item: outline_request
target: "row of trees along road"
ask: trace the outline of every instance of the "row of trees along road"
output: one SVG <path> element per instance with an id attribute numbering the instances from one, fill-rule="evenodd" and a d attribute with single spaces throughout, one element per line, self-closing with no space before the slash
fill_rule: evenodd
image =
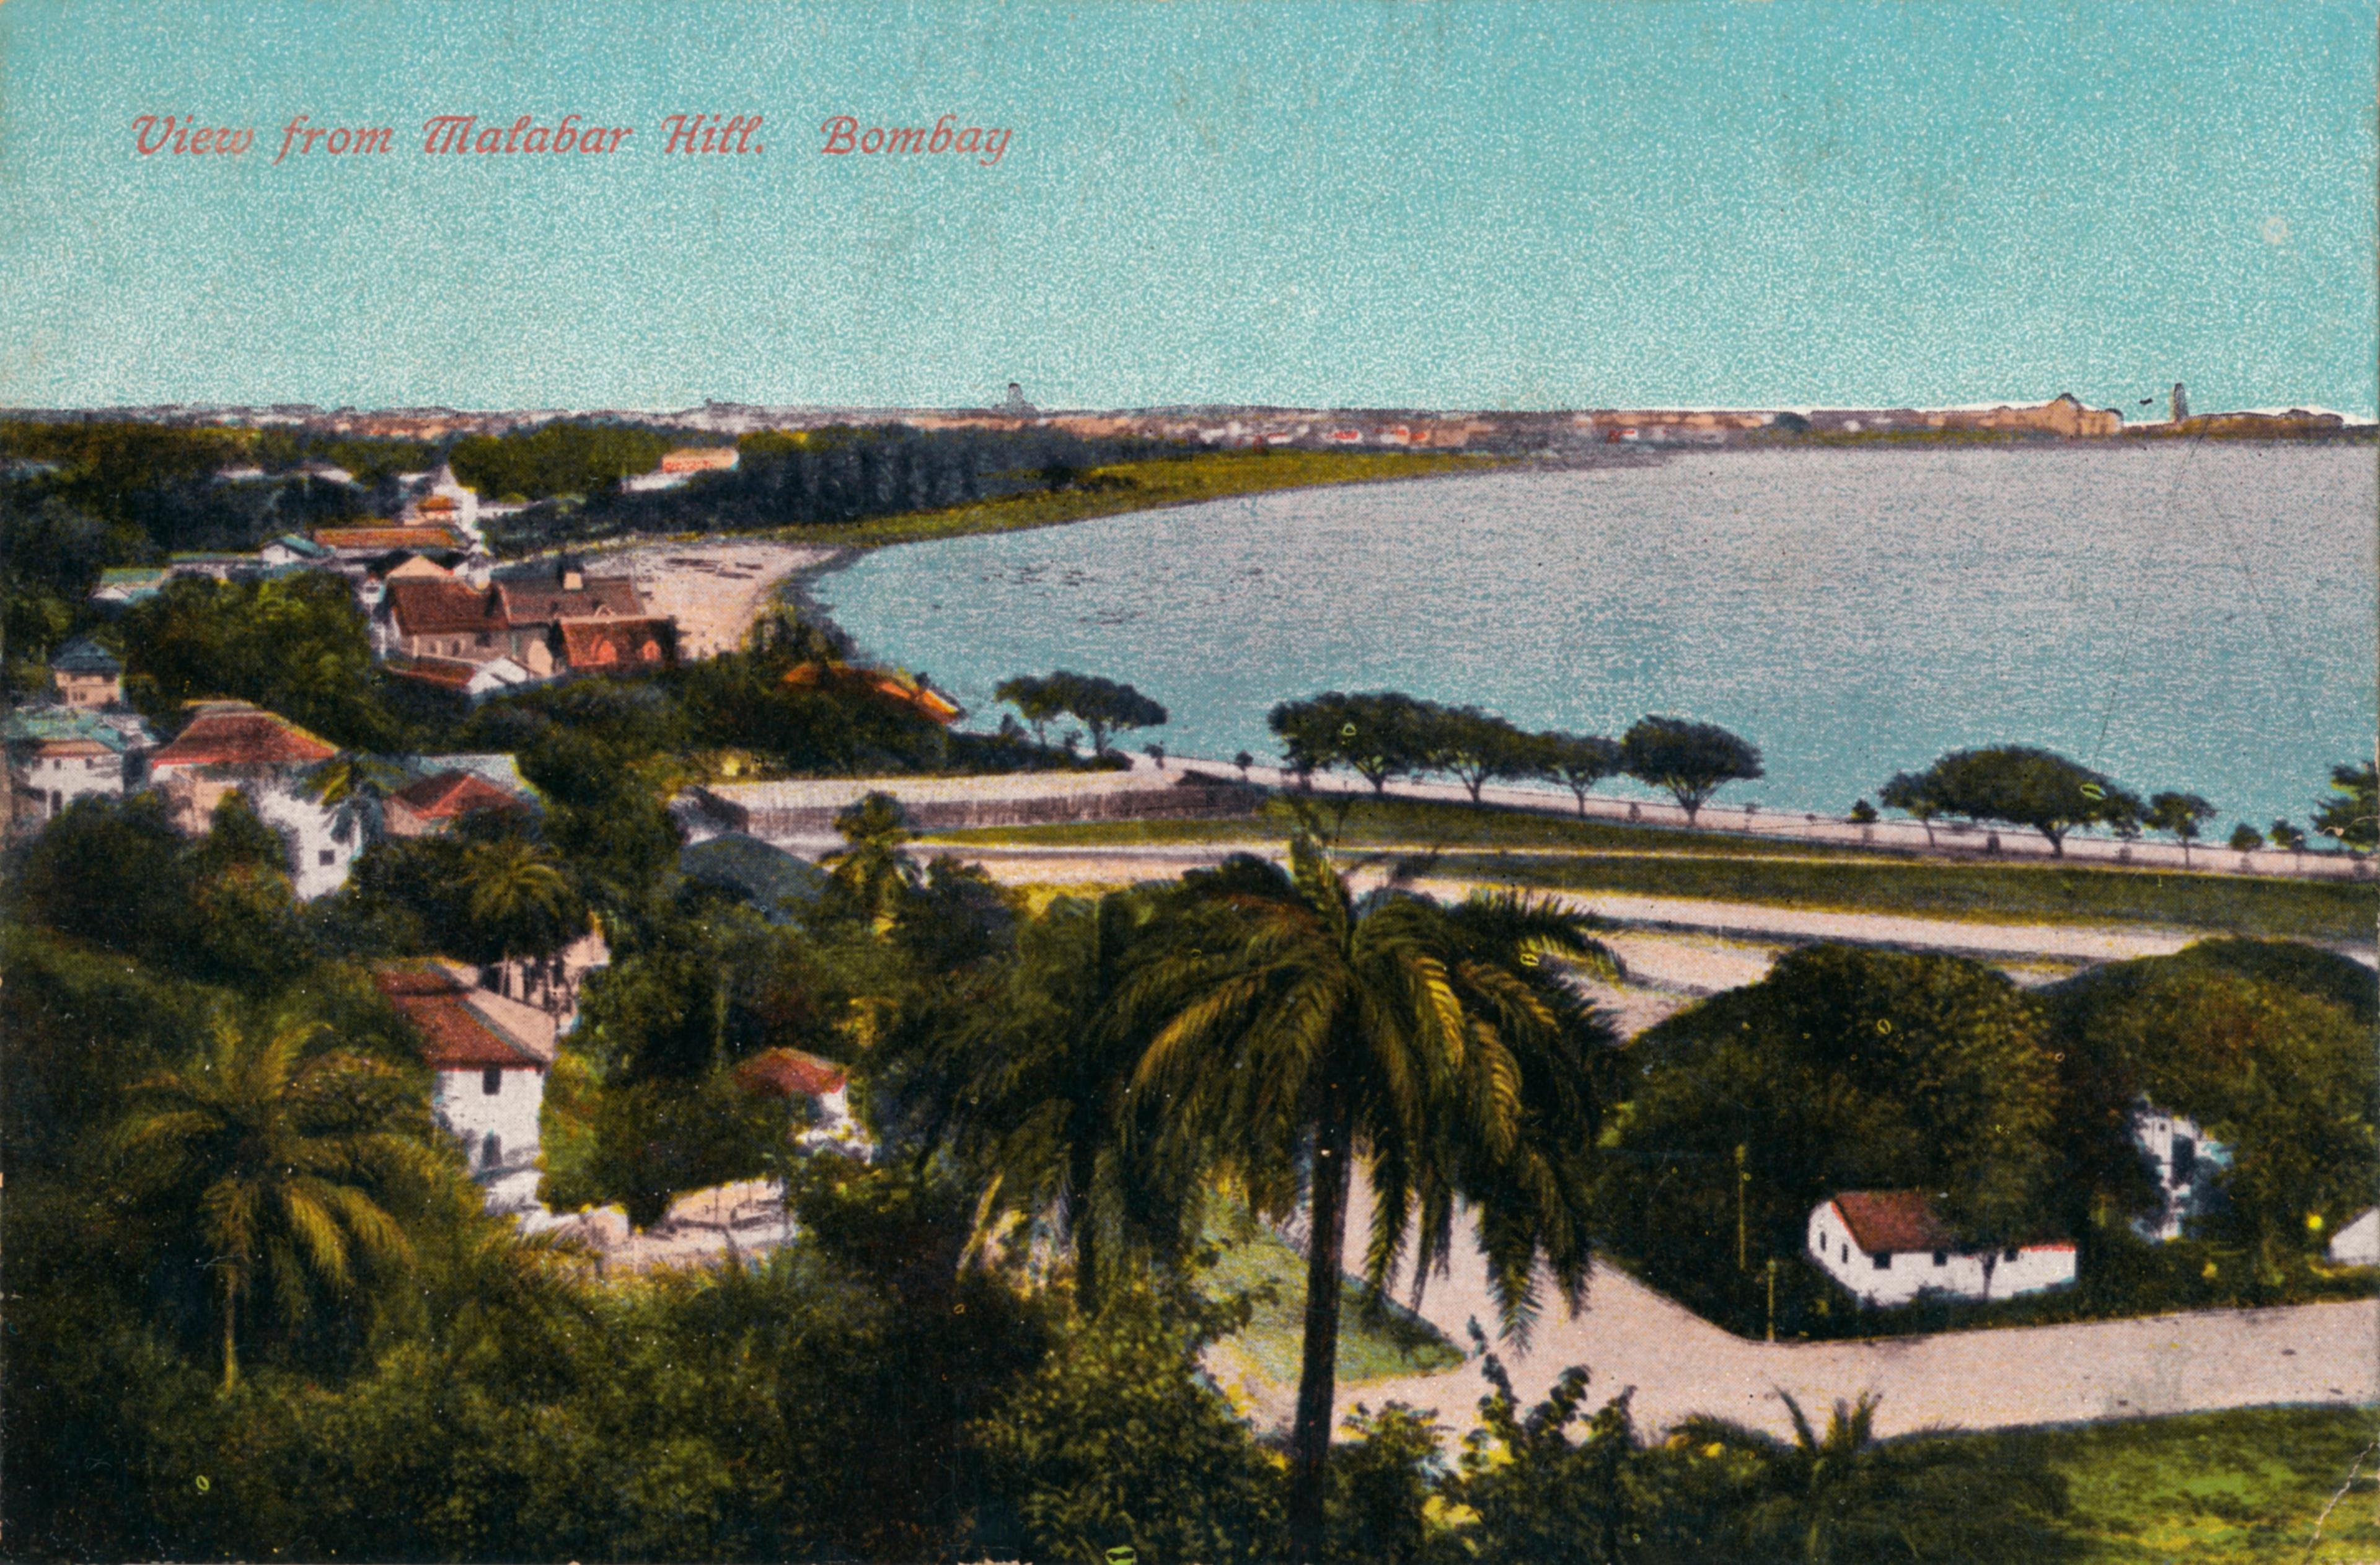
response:
<path id="1" fill-rule="evenodd" d="M 1584 815 L 1586 795 L 1604 779 L 1623 774 L 1671 794 L 1692 821 L 1720 786 L 1764 776 L 1760 753 L 1755 746 L 1719 726 L 1667 716 L 1645 716 L 1619 739 L 1560 732 L 1531 733 L 1472 706 L 1451 707 L 1393 692 L 1351 694 L 1330 692 L 1273 707 L 1268 723 L 1281 740 L 1287 767 L 1301 775 L 1338 768 L 1354 771 L 1380 795 L 1392 778 L 1431 771 L 1454 776 L 1477 802 L 1486 785 L 1500 779 L 1543 779 L 1569 788 Z"/>
<path id="2" fill-rule="evenodd" d="M 2216 814 L 2216 806 L 2198 794 L 2162 790 L 2143 799 L 2104 774 L 2052 752 L 2031 746 L 1999 746 L 1956 751 L 1942 757 L 1922 772 L 1900 772 L 1879 790 L 1879 802 L 1925 824 L 1930 843 L 1933 819 L 1943 816 L 2037 830 L 2048 842 L 2054 856 L 2063 856 L 2063 839 L 2075 829 L 2104 826 L 2119 838 L 2135 838 L 2144 830 L 2170 834 L 2185 853 Z M 2316 831 L 2356 852 L 2370 852 L 2380 838 L 2380 807 L 2373 762 L 2335 766 L 2331 777 L 2332 797 L 2320 803 L 2311 819 Z M 2278 846 L 2302 850 L 2305 834 L 2284 819 L 2272 823 L 2271 839 Z M 2243 823 L 2233 833 L 2229 845 L 2240 852 L 2263 846 L 2266 835 Z M 1874 812 L 1861 800 L 1852 819 L 1874 819 Z"/>

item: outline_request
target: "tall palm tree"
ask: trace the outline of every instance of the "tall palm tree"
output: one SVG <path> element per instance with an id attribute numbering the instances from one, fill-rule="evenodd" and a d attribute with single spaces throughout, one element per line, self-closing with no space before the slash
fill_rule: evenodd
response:
<path id="1" fill-rule="evenodd" d="M 468 915 L 504 960 L 522 955 L 546 955 L 568 941 L 570 918 L 577 901 L 566 872 L 550 850 L 517 835 L 470 843 L 463 857 L 462 875 Z"/>
<path id="2" fill-rule="evenodd" d="M 1108 1242 L 1165 1251 L 1180 1241 L 1195 1203 L 1195 1181 L 1167 1183 L 1135 1157 L 1120 1128 L 1126 1093 L 1148 1035 L 1132 1010 L 1130 977 L 1160 929 L 1156 900 L 1143 892 L 1118 891 L 1091 901 L 1060 898 L 1021 933 L 1017 958 L 990 1002 L 969 1007 L 959 1026 L 922 1039 L 887 1065 L 912 1085 L 923 1149 L 946 1146 L 990 1178 L 991 1209 L 1051 1219 L 1074 1259 L 1076 1301 L 1087 1314 L 1099 1309 Z"/>
<path id="3" fill-rule="evenodd" d="M 380 841 L 385 832 L 385 798 L 403 783 L 403 773 L 392 762 L 360 752 L 344 750 L 306 774 L 304 791 L 330 810 L 333 837 L 342 843 L 358 840 L 359 848 Z"/>
<path id="4" fill-rule="evenodd" d="M 1583 1298 L 1590 1261 L 1589 1179 L 1597 1121 L 1591 1056 L 1610 1036 L 1542 961 L 1556 954 L 1614 966 L 1583 917 L 1518 895 L 1478 895 L 1452 908 L 1392 885 L 1358 899 L 1306 833 L 1293 836 L 1288 868 L 1245 855 L 1184 879 L 1184 895 L 1211 917 L 1205 932 L 1160 955 L 1140 981 L 1148 1004 L 1165 1013 L 1137 1068 L 1132 1092 L 1143 1108 L 1162 1109 L 1166 1142 L 1241 1182 L 1257 1210 L 1282 1220 L 1307 1193 L 1307 1282 L 1301 1378 L 1291 1444 L 1290 1558 L 1304 1562 L 1320 1558 L 1348 1194 L 1354 1161 L 1366 1160 L 1375 1205 L 1364 1270 L 1377 1297 L 1405 1250 L 1417 1217 L 1416 1275 L 1443 1260 L 1458 1203 L 1473 1205 L 1505 1334 L 1524 1338 L 1537 1306 L 1534 1269 L 1542 1261 L 1572 1308 Z"/>
<path id="5" fill-rule="evenodd" d="M 401 1128 L 404 1097 L 389 1069 L 340 1051 L 306 1052 L 321 1029 L 317 1025 L 289 1026 L 267 1036 L 250 1033 L 219 1012 L 206 1052 L 189 1065 L 149 1075 L 130 1088 L 133 1107 L 116 1134 L 128 1185 L 141 1198 L 170 1198 L 184 1207 L 213 1276 L 225 1391 L 238 1385 L 239 1306 L 263 1282 L 284 1320 L 294 1325 L 308 1316 L 315 1287 L 344 1293 L 354 1285 L 358 1262 L 382 1272 L 409 1264 L 413 1251 L 404 1229 L 381 1201 L 390 1192 L 421 1187 L 436 1174 L 437 1159 L 425 1143 Z"/>

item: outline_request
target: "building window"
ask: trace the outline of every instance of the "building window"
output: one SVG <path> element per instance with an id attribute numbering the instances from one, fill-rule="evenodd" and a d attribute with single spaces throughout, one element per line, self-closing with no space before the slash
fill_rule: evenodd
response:
<path id="1" fill-rule="evenodd" d="M 483 1094 L 489 1096 L 500 1095 L 503 1073 L 501 1068 L 491 1067 L 484 1070 L 482 1075 L 482 1086 Z"/>
<path id="2" fill-rule="evenodd" d="M 321 849 L 318 854 L 318 862 L 320 866 L 326 867 L 333 866 L 335 862 L 335 851 L 332 849 Z"/>
<path id="3" fill-rule="evenodd" d="M 495 1168 L 502 1161 L 502 1148 L 500 1136 L 491 1134 L 483 1144 L 482 1152 L 482 1167 Z"/>
<path id="4" fill-rule="evenodd" d="M 2013 1262 L 2019 1259 L 2019 1251 L 2017 1247 L 2012 1246 L 2005 1249 L 2003 1253 L 2003 1261 Z"/>
<path id="5" fill-rule="evenodd" d="M 1948 1255 L 1947 1251 L 1937 1249 L 1932 1253 L 1932 1264 L 1937 1268 L 1941 1268 L 1947 1266 Z"/>
<path id="6" fill-rule="evenodd" d="M 2196 1159 L 2196 1143 L 2192 1137 L 2175 1136 L 2171 1143 L 2171 1183 L 2177 1186 L 2190 1183 L 2193 1178 Z"/>
<path id="7" fill-rule="evenodd" d="M 1874 1269 L 1880 1270 L 1889 1269 L 1891 1265 L 1891 1256 L 1888 1254 L 1876 1255 L 1872 1259 Z"/>

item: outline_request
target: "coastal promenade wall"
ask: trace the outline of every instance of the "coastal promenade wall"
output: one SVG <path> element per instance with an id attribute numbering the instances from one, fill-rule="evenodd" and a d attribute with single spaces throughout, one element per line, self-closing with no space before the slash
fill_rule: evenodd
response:
<path id="1" fill-rule="evenodd" d="M 910 829 L 930 831 L 1112 820 L 1250 818 L 1261 808 L 1267 792 L 1223 774 L 1146 768 L 1119 771 L 1038 773 L 953 778 L 903 776 L 712 785 L 689 790 L 689 804 L 719 827 L 779 843 L 834 837 L 834 817 L 869 793 L 883 792 L 899 800 Z"/>

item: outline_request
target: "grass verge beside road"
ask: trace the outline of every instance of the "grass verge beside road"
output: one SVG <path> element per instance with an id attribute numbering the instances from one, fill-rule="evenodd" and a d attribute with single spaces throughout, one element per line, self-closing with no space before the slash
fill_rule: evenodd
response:
<path id="1" fill-rule="evenodd" d="M 1766 904 L 1828 912 L 1888 914 L 1982 921 L 2096 925 L 2132 924 L 2330 942 L 2371 941 L 2380 915 L 2380 882 L 2301 880 L 2035 864 L 1981 864 L 1881 855 L 1864 848 L 1675 831 L 1429 801 L 1361 799 L 1349 809 L 1340 844 L 1350 851 L 1389 848 L 1437 854 L 1430 875 L 1553 890 L 1612 892 Z M 1277 798 L 1255 819 L 1095 822 L 936 833 L 929 841 L 952 845 L 1258 847 L 1281 842 L 1296 821 L 1292 808 Z"/>
<path id="2" fill-rule="evenodd" d="M 2306 1560 L 2317 1516 L 2348 1478 L 2350 1467 L 2380 1430 L 2369 1410 L 2267 1408 L 2097 1424 L 2078 1427 L 1941 1437 L 1979 1450 L 1986 1447 L 2036 1460 L 2066 1481 L 2070 1508 L 2066 1523 L 2076 1565 L 2163 1565 L 2169 1561 L 2237 1561 L 2248 1565 Z M 2313 1560 L 2327 1565 L 2380 1559 L 2380 1522 L 2375 1522 L 2373 1462 L 2366 1458 L 2362 1474 L 2325 1523 Z"/>
<path id="3" fill-rule="evenodd" d="M 1207 1238 L 1221 1249 L 1217 1264 L 1202 1275 L 1201 1285 L 1211 1298 L 1240 1291 L 1256 1295 L 1250 1325 L 1229 1339 L 1269 1380 L 1294 1389 L 1301 1368 L 1305 1260 L 1292 1246 L 1261 1224 L 1244 1231 L 1232 1211 L 1209 1221 Z M 1351 1281 L 1343 1297 L 1337 1374 L 1342 1384 L 1440 1372 L 1461 1365 L 1463 1354 L 1426 1321 L 1390 1302 L 1376 1316 L 1366 1307 L 1366 1290 Z"/>

